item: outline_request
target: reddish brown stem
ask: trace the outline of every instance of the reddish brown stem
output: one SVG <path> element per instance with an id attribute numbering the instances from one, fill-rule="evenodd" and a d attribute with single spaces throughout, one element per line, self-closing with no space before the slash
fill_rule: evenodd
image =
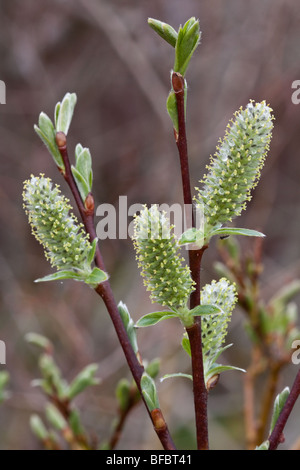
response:
<path id="1" fill-rule="evenodd" d="M 278 446 L 282 441 L 284 428 L 289 417 L 300 394 L 300 369 L 297 374 L 291 390 L 289 395 L 281 412 L 272 432 L 269 438 L 269 450 L 276 450 Z"/>
<path id="2" fill-rule="evenodd" d="M 141 378 L 144 371 L 144 367 L 139 360 L 132 347 L 118 309 L 109 281 L 105 281 L 97 286 L 95 290 L 102 298 L 113 324 L 128 364 L 139 391 L 141 392 Z M 65 169 L 63 175 L 70 188 L 73 195 L 87 233 L 92 241 L 96 236 L 94 221 L 94 205 L 91 193 L 83 203 L 72 172 L 67 149 L 67 142 L 66 137 L 62 132 L 58 132 L 56 136 L 57 144 L 65 165 Z M 153 420 L 150 412 L 144 399 L 142 394 L 141 394 L 149 415 L 152 421 L 155 430 L 162 445 L 165 450 L 174 450 L 176 449 L 169 432 L 165 422 L 165 431 L 163 434 L 157 431 L 156 424 Z M 105 271 L 105 266 L 99 246 L 97 245 L 95 257 L 95 263 L 101 270 Z"/>
<path id="3" fill-rule="evenodd" d="M 198 449 L 209 449 L 208 438 L 207 407 L 207 392 L 204 379 L 202 348 L 201 316 L 195 318 L 193 326 L 187 329 L 189 339 L 191 347 L 194 401 L 196 422 L 197 442 Z M 179 154 L 182 180 L 184 205 L 187 213 L 192 207 L 192 199 L 189 168 L 186 130 L 185 119 L 185 84 L 184 79 L 179 73 L 173 72 L 172 77 L 172 85 L 176 97 L 178 121 L 178 133 L 175 129 L 175 138 Z M 198 250 L 189 249 L 189 263 L 191 272 L 191 276 L 195 283 L 195 289 L 192 293 L 190 299 L 190 308 L 192 309 L 200 304 L 200 290 L 201 286 L 200 282 L 201 262 L 203 253 L 208 246 L 205 246 Z M 193 210 L 191 220 L 187 220 L 187 228 L 192 226 L 195 227 L 195 220 Z"/>

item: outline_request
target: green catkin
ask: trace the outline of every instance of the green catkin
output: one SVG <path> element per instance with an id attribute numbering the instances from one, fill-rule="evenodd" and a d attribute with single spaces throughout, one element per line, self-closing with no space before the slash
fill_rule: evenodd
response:
<path id="1" fill-rule="evenodd" d="M 246 202 L 251 199 L 250 193 L 258 182 L 269 146 L 273 125 L 272 109 L 267 106 L 265 102 L 257 103 L 250 101 L 246 108 L 236 112 L 234 118 L 228 126 L 225 137 L 220 143 L 208 169 L 209 171 L 202 181 L 204 187 L 198 190 L 196 202 L 204 212 L 205 220 L 208 229 L 222 225 L 240 214 L 246 206 Z"/>
<path id="2" fill-rule="evenodd" d="M 203 354 L 206 361 L 204 362 L 209 362 L 209 359 L 214 357 L 217 352 L 221 347 L 227 334 L 228 327 L 235 304 L 237 300 L 237 295 L 235 285 L 229 282 L 226 278 L 222 278 L 218 282 L 213 279 L 212 283 L 204 286 L 201 292 L 201 304 L 214 304 L 222 310 L 221 314 L 202 316 L 202 340 Z"/>
<path id="3" fill-rule="evenodd" d="M 87 236 L 82 229 L 82 224 L 78 224 L 76 217 L 69 211 L 73 208 L 69 205 L 69 200 L 60 194 L 59 185 L 53 186 L 51 179 L 45 177 L 42 173 L 39 177 L 31 176 L 30 180 L 25 181 L 23 196 L 25 210 L 32 228 L 32 233 L 35 237 L 43 246 L 46 258 L 50 261 L 51 266 L 55 267 L 59 270 L 63 269 L 83 271 L 91 271 L 91 268 L 87 261 L 90 252 L 92 248 Z"/>
<path id="4" fill-rule="evenodd" d="M 183 265 L 184 259 L 179 256 L 178 249 L 173 229 L 164 213 L 159 211 L 157 206 L 153 205 L 150 209 L 144 207 L 139 216 L 135 218 L 134 243 L 137 255 L 138 264 L 142 271 L 141 273 L 144 279 L 144 283 L 150 293 L 151 301 L 157 302 L 174 310 L 185 306 L 193 289 L 193 283 L 188 266 Z"/>

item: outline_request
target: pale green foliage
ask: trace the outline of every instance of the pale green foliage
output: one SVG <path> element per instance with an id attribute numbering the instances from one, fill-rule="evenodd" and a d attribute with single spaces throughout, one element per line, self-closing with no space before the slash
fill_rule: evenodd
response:
<path id="1" fill-rule="evenodd" d="M 199 21 L 195 17 L 191 17 L 184 25 L 179 27 L 178 32 L 175 31 L 174 28 L 167 24 L 155 19 L 149 18 L 148 23 L 154 31 L 158 34 L 175 49 L 174 67 L 171 73 L 171 83 L 172 85 L 172 73 L 176 72 L 184 77 L 191 59 L 200 42 L 201 36 Z M 178 132 L 178 122 L 177 107 L 175 93 L 172 86 L 168 96 L 166 105 L 168 113 L 172 121 L 174 129 Z M 185 97 L 185 105 L 186 107 L 187 95 L 187 87 L 186 82 L 184 79 Z"/>
<path id="2" fill-rule="evenodd" d="M 133 320 L 126 305 L 121 300 L 118 305 L 118 310 L 122 320 L 132 347 L 135 353 L 137 354 L 138 350 L 137 338 L 135 325 Z"/>
<path id="3" fill-rule="evenodd" d="M 38 415 L 34 414 L 30 417 L 30 427 L 33 433 L 38 439 L 42 441 L 47 441 L 45 440 L 49 439 L 49 434 L 42 420 Z"/>
<path id="4" fill-rule="evenodd" d="M 184 76 L 192 56 L 196 49 L 200 41 L 201 35 L 199 25 L 199 21 L 195 17 L 191 17 L 184 25 L 185 26 L 180 26 L 175 47 L 175 55 L 174 72 L 177 72 Z"/>
<path id="5" fill-rule="evenodd" d="M 289 387 L 285 387 L 276 397 L 275 401 L 274 402 L 273 410 L 270 427 L 269 434 L 271 434 L 276 424 L 282 410 L 289 396 L 290 392 L 290 391 Z"/>
<path id="6" fill-rule="evenodd" d="M 93 175 L 92 168 L 92 160 L 90 152 L 88 148 L 83 148 L 82 144 L 77 144 L 75 151 L 76 166 L 72 166 L 72 172 L 82 199 L 84 201 L 89 193 L 91 192 L 92 188 Z"/>
<path id="7" fill-rule="evenodd" d="M 152 411 L 160 407 L 155 383 L 154 381 L 147 372 L 144 372 L 141 379 L 141 388 L 142 394 L 147 404 L 149 411 Z"/>
<path id="8" fill-rule="evenodd" d="M 9 382 L 10 378 L 9 373 L 6 371 L 0 371 L 0 405 L 7 397 L 8 399 L 8 392 L 6 391 L 6 387 Z"/>
<path id="9" fill-rule="evenodd" d="M 159 20 L 154 19 L 149 17 L 148 22 L 149 26 L 155 31 L 167 42 L 172 46 L 175 48 L 178 35 L 174 28 L 170 26 L 170 25 Z"/>
<path id="10" fill-rule="evenodd" d="M 139 266 L 142 270 L 142 274 L 147 290 L 151 292 L 151 298 L 153 302 L 157 302 L 172 309 L 176 309 L 185 306 L 193 289 L 193 283 L 188 266 L 183 264 L 184 258 L 180 257 L 175 237 L 169 222 L 164 213 L 160 212 L 157 206 L 153 205 L 150 209 L 144 207 L 140 214 L 135 220 L 134 244 L 137 254 L 137 258 Z"/>
<path id="11" fill-rule="evenodd" d="M 41 377 L 32 381 L 32 386 L 39 386 L 43 391 L 47 399 L 44 411 L 45 411 L 46 425 L 41 417 L 34 413 L 30 418 L 30 427 L 33 433 L 43 444 L 45 448 L 50 450 L 57 449 L 61 449 L 61 437 L 70 445 L 72 449 L 84 449 L 89 448 L 85 430 L 82 425 L 79 411 L 73 406 L 73 399 L 90 387 L 99 384 L 100 380 L 95 376 L 98 368 L 97 364 L 90 364 L 85 367 L 69 382 L 65 379 L 62 371 L 55 361 L 53 354 L 53 346 L 51 342 L 48 338 L 36 333 L 29 333 L 26 337 L 27 341 L 39 347 L 42 352 L 39 357 L 39 366 Z"/>
<path id="12" fill-rule="evenodd" d="M 220 143 L 208 169 L 208 174 L 204 176 L 202 189 L 198 190 L 196 201 L 204 210 L 206 233 L 212 229 L 220 226 L 238 216 L 246 206 L 246 202 L 251 198 L 251 190 L 256 186 L 269 146 L 273 126 L 271 110 L 265 102 L 255 103 L 251 101 L 245 109 L 240 108 L 229 125 L 224 139 Z"/>
<path id="13" fill-rule="evenodd" d="M 34 129 L 45 145 L 52 156 L 57 166 L 64 172 L 64 163 L 56 142 L 56 133 L 59 131 L 63 132 L 67 135 L 72 119 L 75 106 L 77 101 L 77 97 L 75 93 L 66 93 L 62 101 L 56 104 L 54 114 L 54 124 L 45 112 L 40 112 L 38 125 L 34 125 Z"/>
<path id="14" fill-rule="evenodd" d="M 174 72 L 177 72 L 184 76 L 190 61 L 200 41 L 201 37 L 199 22 L 195 17 L 191 17 L 184 25 L 179 27 L 178 32 L 168 24 L 152 18 L 147 19 L 149 26 L 167 42 L 175 48 Z"/>
<path id="15" fill-rule="evenodd" d="M 55 109 L 54 116 L 56 132 L 62 132 L 67 136 L 69 129 L 72 119 L 74 111 L 75 106 L 77 101 L 77 97 L 75 93 L 71 93 L 67 92 L 62 101 L 57 103 Z"/>

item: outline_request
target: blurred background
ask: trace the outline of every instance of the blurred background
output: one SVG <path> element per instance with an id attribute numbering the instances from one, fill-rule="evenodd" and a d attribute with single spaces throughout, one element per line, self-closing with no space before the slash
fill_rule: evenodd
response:
<path id="1" fill-rule="evenodd" d="M 26 343 L 23 335 L 32 331 L 48 336 L 55 345 L 55 356 L 67 379 L 72 379 L 80 369 L 91 362 L 97 362 L 102 383 L 79 398 L 77 403 L 87 429 L 101 440 L 106 439 L 117 412 L 114 390 L 119 379 L 130 375 L 111 323 L 100 299 L 85 286 L 74 282 L 34 284 L 33 280 L 51 272 L 41 248 L 32 236 L 22 205 L 22 182 L 32 174 L 44 173 L 62 186 L 66 196 L 70 194 L 47 151 L 32 129 L 42 110 L 52 118 L 54 107 L 67 91 L 76 92 L 78 100 L 69 136 L 71 155 L 77 142 L 90 148 L 93 159 L 95 204 L 110 203 L 118 209 L 119 195 L 128 195 L 128 206 L 134 203 L 182 203 L 182 198 L 177 151 L 165 106 L 174 54 L 172 49 L 147 26 L 147 17 L 154 17 L 173 25 L 176 29 L 191 16 L 199 18 L 203 38 L 186 75 L 189 88 L 187 123 L 192 183 L 196 186 L 233 112 L 252 99 L 270 103 L 276 118 L 271 149 L 259 184 L 247 211 L 238 220 L 238 226 L 261 230 L 266 234 L 263 255 L 262 295 L 267 299 L 286 282 L 300 276 L 299 243 L 300 168 L 299 159 L 300 137 L 300 107 L 291 102 L 292 82 L 300 79 L 300 12 L 297 0 L 253 0 L 249 2 L 237 0 L 151 0 L 46 0 L 40 1 L 0 0 L 0 79 L 6 83 L 6 105 L 0 105 L 0 223 L 0 339 L 6 342 L 8 364 L 0 366 L 11 374 L 10 398 L 0 409 L 0 449 L 39 449 L 39 444 L 29 431 L 28 422 L 31 413 L 42 413 L 45 400 L 40 390 L 31 386 L 31 381 L 39 376 L 37 363 L 38 351 Z M 243 373 L 229 372 L 222 376 L 218 387 L 211 392 L 209 399 L 210 441 L 212 449 L 243 449 L 245 445 L 243 425 Z M 139 275 L 131 240 L 103 240 L 101 246 L 116 299 L 125 302 L 135 320 L 153 309 Z M 190 383 L 181 378 L 158 383 L 161 406 L 179 448 L 194 448 L 193 400 Z M 172 320 L 138 333 L 143 358 L 150 360 L 159 356 L 162 362 L 160 375 L 178 371 L 189 372 L 189 360 L 180 347 L 182 332 L 181 326 Z M 139 405 L 131 413 L 118 447 L 122 449 L 161 448 L 144 409 Z M 243 314 L 237 309 L 234 314 L 228 341 L 233 342 L 228 360 L 236 366 L 246 368 L 249 363 L 249 342 L 245 332 Z M 203 284 L 216 277 L 213 264 L 219 255 L 214 241 L 203 258 Z M 300 409 L 297 405 L 286 429 L 286 442 L 280 448 L 287 448 L 298 438 Z M 284 370 L 279 386 L 291 385 L 298 367 L 292 364 Z M 242 241 L 245 251 L 251 248 L 252 239 Z"/>

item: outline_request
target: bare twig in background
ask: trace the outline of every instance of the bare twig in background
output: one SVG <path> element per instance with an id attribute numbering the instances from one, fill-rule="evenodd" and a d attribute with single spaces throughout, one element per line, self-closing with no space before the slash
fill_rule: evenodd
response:
<path id="1" fill-rule="evenodd" d="M 76 9 L 76 14 L 80 14 L 81 10 L 85 13 L 84 16 L 90 23 L 99 27 L 104 33 L 126 68 L 133 77 L 136 84 L 140 87 L 162 125 L 167 128 L 168 124 L 167 116 L 161 104 L 166 99 L 167 91 L 145 54 L 145 51 L 140 48 L 138 40 L 133 40 L 122 16 L 117 14 L 113 6 L 107 2 L 97 2 L 93 0 L 76 0 L 77 5 L 81 7 Z M 70 12 L 74 14 L 74 1 L 70 7 Z M 155 95 L 152 91 L 155 90 Z"/>

